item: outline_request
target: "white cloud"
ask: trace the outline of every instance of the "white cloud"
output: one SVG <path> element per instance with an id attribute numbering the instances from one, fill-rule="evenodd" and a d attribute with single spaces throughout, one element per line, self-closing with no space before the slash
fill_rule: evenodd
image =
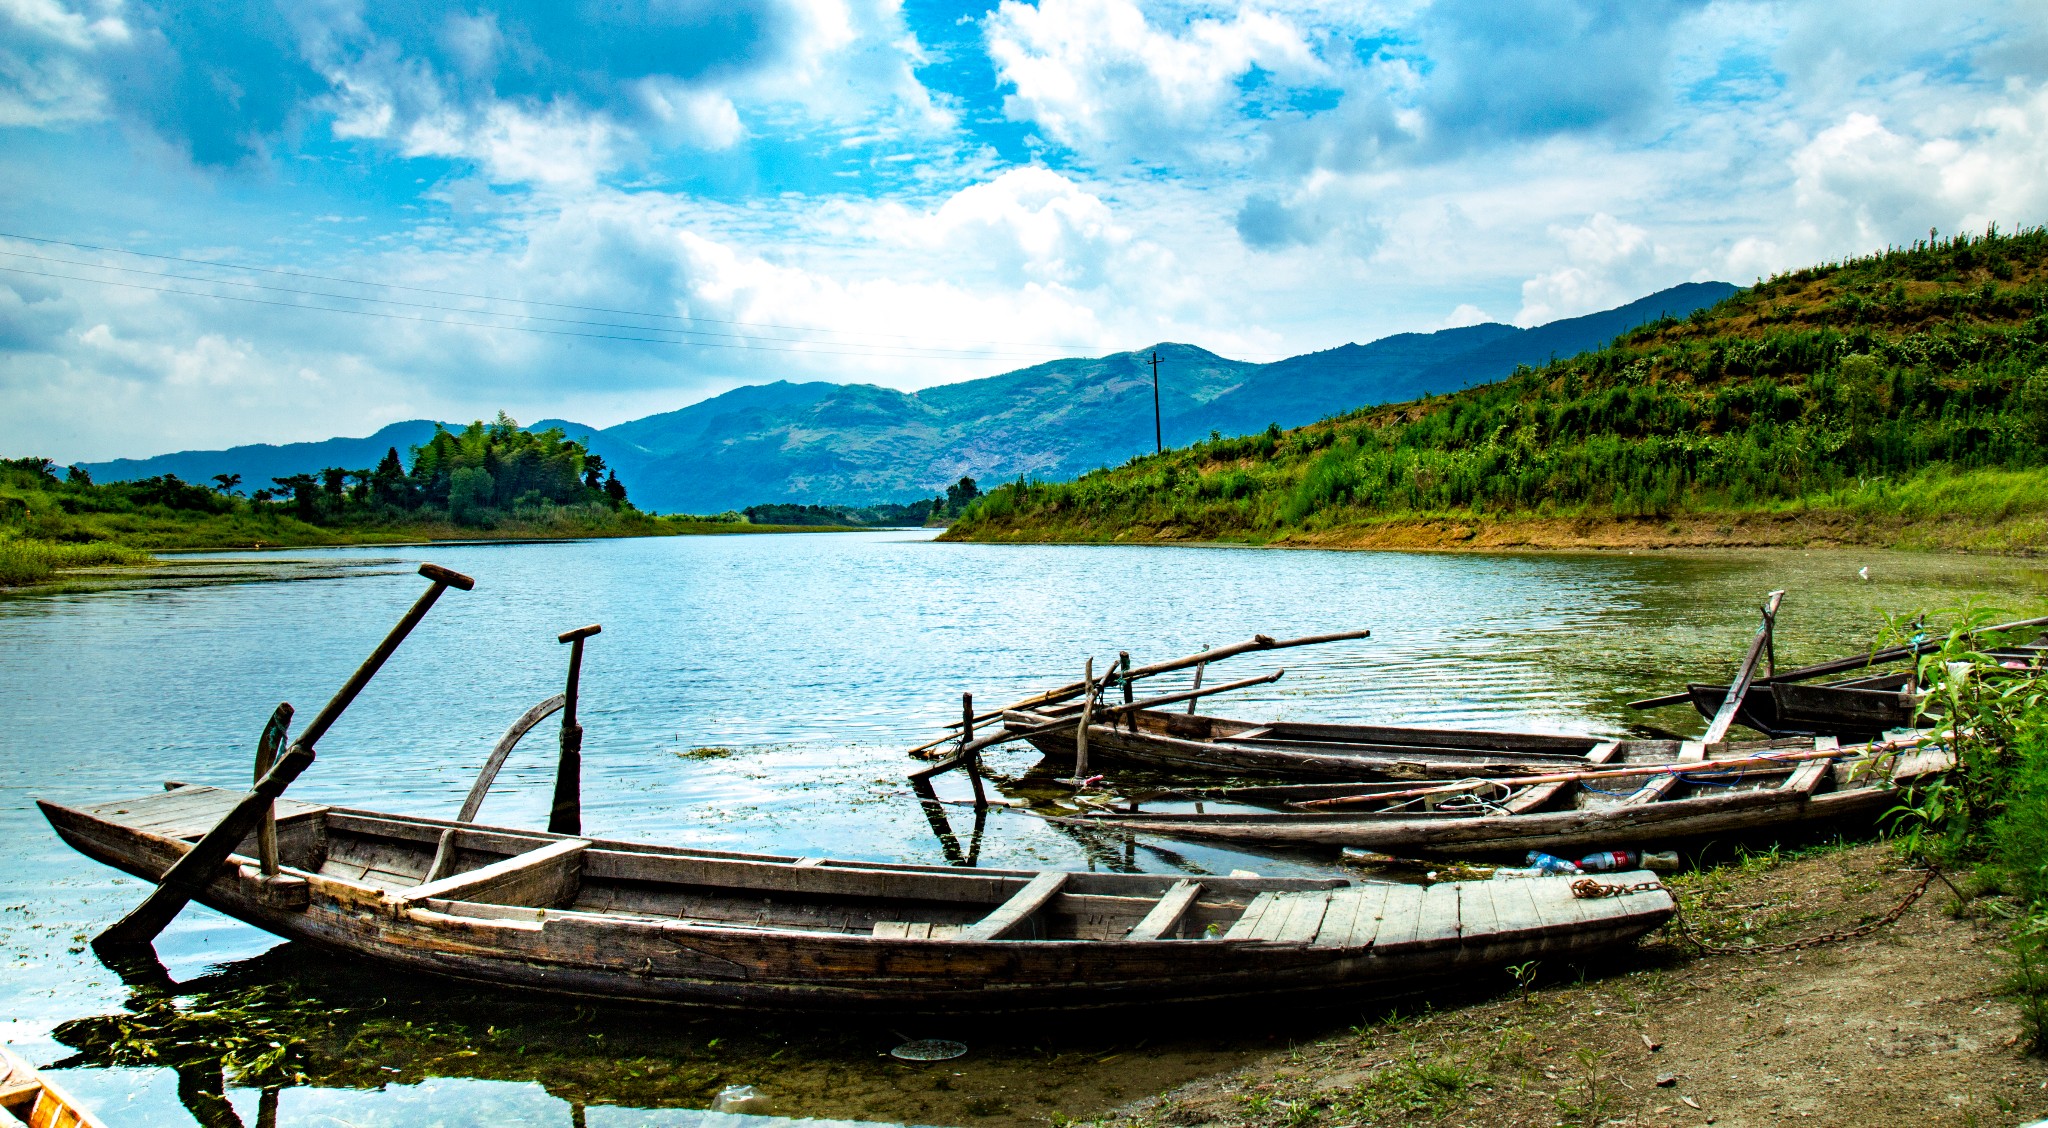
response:
<path id="1" fill-rule="evenodd" d="M 1567 264 L 1523 282 L 1522 306 L 1513 323 L 1527 327 L 1611 307 L 1642 296 L 1644 283 L 1658 265 L 1659 252 L 1645 229 L 1601 212 L 1577 227 L 1552 226 L 1551 233 L 1563 250 Z"/>
<path id="2" fill-rule="evenodd" d="M 1329 73 L 1298 28 L 1279 16 L 1243 9 L 1229 19 L 1195 17 L 1178 33 L 1154 26 L 1132 0 L 1041 0 L 1035 5 L 1005 0 L 987 20 L 987 46 L 999 77 L 1016 91 L 1005 99 L 1005 112 L 1014 119 L 1031 121 L 1056 142 L 1091 155 L 1159 163 L 1181 149 L 1215 149 L 1243 130 L 1235 111 L 1243 96 L 1238 82 L 1256 67 L 1295 81 Z"/>

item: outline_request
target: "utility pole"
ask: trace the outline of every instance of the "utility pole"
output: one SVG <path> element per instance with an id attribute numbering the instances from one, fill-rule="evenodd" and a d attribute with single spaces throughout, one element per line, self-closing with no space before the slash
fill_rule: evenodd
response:
<path id="1" fill-rule="evenodd" d="M 1161 420 L 1158 375 L 1158 367 L 1162 360 L 1154 350 L 1149 360 L 1152 370 L 1155 412 L 1155 453 L 1163 452 L 1163 438 Z"/>

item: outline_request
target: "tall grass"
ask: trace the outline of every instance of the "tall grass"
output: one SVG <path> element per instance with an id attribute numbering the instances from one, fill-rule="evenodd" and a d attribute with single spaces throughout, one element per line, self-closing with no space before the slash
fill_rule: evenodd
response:
<path id="1" fill-rule="evenodd" d="M 47 581 L 61 570 L 99 565 L 143 563 L 151 559 L 148 553 L 110 542 L 62 543 L 28 539 L 13 538 L 0 541 L 0 587 L 28 585 Z"/>

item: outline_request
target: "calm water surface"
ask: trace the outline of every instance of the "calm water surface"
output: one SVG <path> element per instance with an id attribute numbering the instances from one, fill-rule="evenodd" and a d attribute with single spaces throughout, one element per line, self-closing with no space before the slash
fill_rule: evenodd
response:
<path id="1" fill-rule="evenodd" d="M 1632 715 L 1623 701 L 1732 671 L 1766 589 L 1791 589 L 1780 622 L 1780 661 L 1820 660 L 1866 646 L 1887 611 L 1935 610 L 1973 599 L 2026 615 L 2048 604 L 2048 569 L 2023 561 L 1842 551 L 1488 556 L 1147 547 L 1032 547 L 935 545 L 923 531 L 297 552 L 309 569 L 258 556 L 259 571 L 307 578 L 0 600 L 0 1038 L 47 1064 L 119 1124 L 736 1124 L 768 1120 L 702 1111 L 721 1084 L 758 1084 L 783 1116 L 924 1123 L 1016 1123 L 1058 1111 L 1077 1116 L 1220 1067 L 1330 1019 L 1276 1019 L 1268 1027 L 1022 1026 L 785 1019 L 534 1003 L 356 971 L 194 907 L 157 944 L 182 994 L 131 993 L 83 944 L 140 898 L 142 885 L 80 858 L 49 833 L 30 796 L 81 802 L 144 792 L 169 779 L 228 784 L 247 779 L 255 735 L 277 701 L 316 710 L 424 586 L 412 569 L 427 558 L 476 576 L 475 592 L 450 592 L 329 736 L 293 797 L 451 817 L 494 739 L 524 708 L 559 690 L 567 653 L 556 633 L 600 621 L 584 665 L 585 832 L 666 843 L 927 863 L 1305 874 L 1331 869 L 1328 858 L 1077 837 L 1018 811 L 993 811 L 976 836 L 971 812 L 954 809 L 944 838 L 905 790 L 903 750 L 957 715 L 963 689 L 987 706 L 1077 678 L 1085 656 L 1153 661 L 1266 633 L 1281 637 L 1371 627 L 1372 640 L 1232 660 L 1232 678 L 1287 666 L 1285 679 L 1230 698 L 1229 715 L 1621 734 L 1641 723 L 1698 731 L 1684 710 Z M 482 821 L 542 826 L 554 743 L 546 725 L 501 774 Z M 881 1055 L 903 1036 L 963 1035 L 976 1051 L 946 1068 L 900 1066 Z M 247 1085 L 250 1063 L 275 1042 L 291 1047 L 283 1089 Z M 1035 756 L 1009 750 L 992 766 L 1021 776 Z M 941 793 L 965 795 L 965 780 L 943 777 Z"/>

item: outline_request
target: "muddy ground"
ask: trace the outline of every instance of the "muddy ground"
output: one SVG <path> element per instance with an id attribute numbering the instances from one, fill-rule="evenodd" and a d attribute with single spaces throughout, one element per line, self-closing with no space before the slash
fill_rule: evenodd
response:
<path id="1" fill-rule="evenodd" d="M 1400 1011 L 1120 1109 L 1107 1122 L 1125 1128 L 1210 1125 L 1309 1128 L 1426 1123 L 1473 1125 L 2015 1125 L 2048 1116 L 2048 1062 L 2025 1051 L 2017 1005 L 2000 991 L 2008 968 L 1999 900 L 1974 897 L 1965 904 L 1939 882 L 1893 926 L 1861 938 L 1786 954 L 1694 955 L 1670 929 L 1602 968 L 1522 968 L 1527 986 L 1485 987 L 1455 1009 Z M 1862 844 L 1789 858 L 1769 853 L 1728 867 L 1673 879 L 1689 918 L 1707 936 L 1720 942 L 1770 944 L 1880 918 L 1920 881 L 1886 847 Z"/>

